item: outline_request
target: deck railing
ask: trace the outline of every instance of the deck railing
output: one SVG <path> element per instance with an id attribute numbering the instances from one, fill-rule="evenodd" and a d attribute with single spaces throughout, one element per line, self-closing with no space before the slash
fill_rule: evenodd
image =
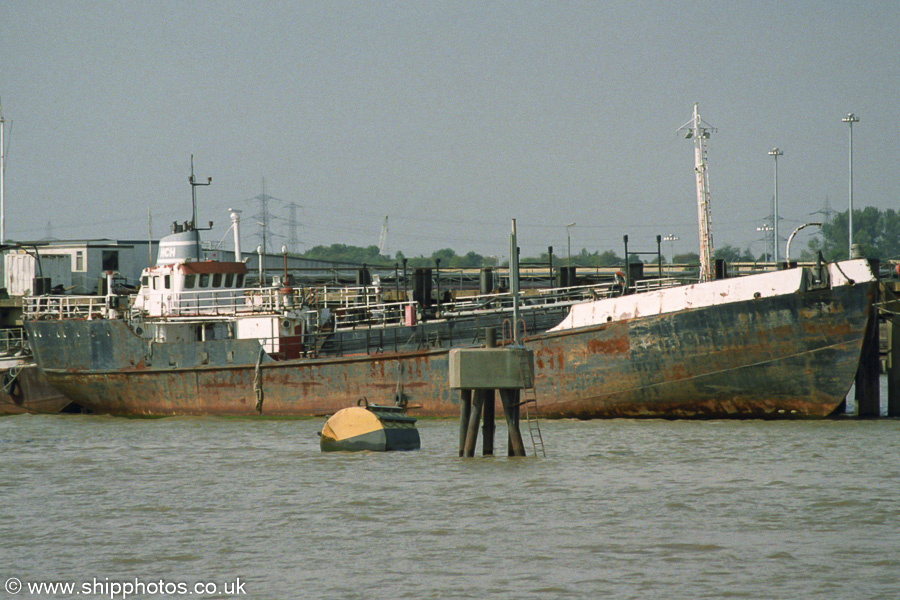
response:
<path id="1" fill-rule="evenodd" d="M 26 319 L 108 318 L 130 314 L 132 318 L 161 318 L 165 319 L 224 318 L 254 313 L 263 314 L 282 313 L 303 306 L 314 310 L 329 309 L 333 326 L 339 328 L 387 325 L 407 321 L 423 310 L 432 318 L 459 316 L 476 312 L 509 310 L 512 306 L 512 294 L 502 293 L 464 295 L 457 292 L 455 299 L 446 302 L 434 301 L 426 310 L 412 300 L 386 302 L 382 300 L 383 289 L 378 286 L 326 286 L 283 288 L 274 287 L 208 290 L 148 294 L 135 303 L 135 297 L 113 296 L 34 296 L 24 298 L 23 308 Z M 615 282 L 559 288 L 528 289 L 520 294 L 521 308 L 527 310 L 550 306 L 568 305 L 622 294 L 622 288 Z M 641 292 L 679 285 L 679 280 L 667 278 L 636 281 L 630 288 L 630 292 Z"/>
<path id="2" fill-rule="evenodd" d="M 7 354 L 21 350 L 24 348 L 24 331 L 20 328 L 5 328 L 0 330 L 0 355 Z"/>
<path id="3" fill-rule="evenodd" d="M 57 296 L 31 296 L 23 298 L 23 312 L 25 319 L 30 320 L 54 318 L 59 319 L 82 318 L 86 319 L 99 318 L 107 318 L 109 314 L 109 307 L 108 298 L 104 296 L 91 296 L 59 295 Z"/>

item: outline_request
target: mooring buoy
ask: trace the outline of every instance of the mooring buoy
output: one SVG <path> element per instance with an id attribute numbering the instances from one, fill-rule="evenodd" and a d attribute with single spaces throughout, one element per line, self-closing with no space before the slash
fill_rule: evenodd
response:
<path id="1" fill-rule="evenodd" d="M 359 406 L 342 409 L 330 417 L 326 422 L 320 434 L 320 447 L 323 452 L 338 451 L 376 451 L 415 450 L 420 449 L 420 437 L 416 425 L 416 418 L 405 415 L 403 407 L 371 405 L 366 403 Z"/>

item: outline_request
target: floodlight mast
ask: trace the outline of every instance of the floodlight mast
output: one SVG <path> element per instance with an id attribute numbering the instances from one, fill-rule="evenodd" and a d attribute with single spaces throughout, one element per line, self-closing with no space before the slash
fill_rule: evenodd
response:
<path id="1" fill-rule="evenodd" d="M 708 176 L 707 155 L 705 142 L 716 129 L 702 120 L 699 114 L 699 105 L 695 102 L 692 119 L 677 131 L 684 132 L 685 139 L 693 138 L 695 158 L 695 167 L 697 194 L 700 249 L 700 281 L 709 281 L 714 279 L 714 273 L 712 261 L 713 255 L 713 241 L 711 227 L 711 211 Z"/>
<path id="2" fill-rule="evenodd" d="M 774 226 L 773 239 L 774 255 L 776 266 L 780 263 L 779 242 L 778 225 L 779 221 L 778 210 L 778 157 L 784 154 L 777 146 L 768 152 L 768 155 L 773 157 L 774 161 L 774 197 L 773 222 Z"/>
<path id="3" fill-rule="evenodd" d="M 842 122 L 848 123 L 849 127 L 849 198 L 848 221 L 848 230 L 849 234 L 848 243 L 848 258 L 853 258 L 853 164 L 853 138 L 852 134 L 853 128 L 853 123 L 859 123 L 859 117 L 852 113 L 848 113 L 847 117 L 842 118 Z"/>

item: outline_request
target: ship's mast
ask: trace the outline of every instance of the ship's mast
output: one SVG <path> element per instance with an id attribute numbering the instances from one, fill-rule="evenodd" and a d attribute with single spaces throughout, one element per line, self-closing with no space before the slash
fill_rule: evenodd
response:
<path id="1" fill-rule="evenodd" d="M 0 105 L 0 244 L 5 243 L 5 201 L 4 197 L 5 161 L 6 157 L 5 152 L 5 143 L 4 139 L 5 127 L 5 121 L 2 115 L 2 105 Z"/>
<path id="2" fill-rule="evenodd" d="M 700 250 L 700 281 L 709 281 L 714 279 L 713 262 L 713 241 L 711 227 L 711 213 L 708 174 L 707 155 L 705 143 L 715 129 L 701 119 L 699 112 L 699 106 L 695 102 L 692 119 L 677 131 L 683 132 L 686 139 L 693 139 L 695 155 L 695 167 L 697 194 Z"/>
<path id="3" fill-rule="evenodd" d="M 202 183 L 195 181 L 193 155 L 191 155 L 191 174 L 189 178 L 189 181 L 192 188 L 192 220 L 190 224 L 191 230 L 195 231 L 199 230 L 197 221 L 198 217 L 197 204 L 197 197 L 196 188 L 202 186 L 207 186 L 211 185 L 212 178 L 208 177 L 207 183 Z M 203 255 L 199 234 L 196 238 L 196 248 L 197 256 L 202 259 Z M 212 226 L 212 222 L 210 222 L 210 229 Z"/>
<path id="4" fill-rule="evenodd" d="M 191 226 L 194 230 L 198 228 L 198 224 L 197 220 L 198 216 L 197 207 L 197 201 L 196 188 L 200 186 L 207 186 L 211 185 L 212 178 L 208 176 L 208 181 L 205 183 L 196 182 L 195 179 L 194 172 L 193 155 L 191 155 L 191 174 L 189 178 L 189 181 L 192 187 L 192 217 Z"/>

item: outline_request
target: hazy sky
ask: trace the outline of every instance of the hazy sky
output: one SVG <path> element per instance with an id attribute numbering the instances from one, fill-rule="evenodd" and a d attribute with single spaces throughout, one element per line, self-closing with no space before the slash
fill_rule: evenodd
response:
<path id="1" fill-rule="evenodd" d="M 257 244 L 259 201 L 265 182 L 274 233 L 288 237 L 289 202 L 296 203 L 300 249 L 322 244 L 378 245 L 385 215 L 389 216 L 388 251 L 416 255 L 447 247 L 489 255 L 507 255 L 510 218 L 517 218 L 522 255 L 535 255 L 551 245 L 564 256 L 569 222 L 573 252 L 613 249 L 621 255 L 623 233 L 634 250 L 655 250 L 655 235 L 677 234 L 676 253 L 698 250 L 692 144 L 675 133 L 698 101 L 703 118 L 718 128 L 708 145 L 714 242 L 765 251 L 758 228 L 772 211 L 774 145 L 784 150 L 778 165 L 782 237 L 826 205 L 846 211 L 848 198 L 848 127 L 841 118 L 854 111 L 854 205 L 900 207 L 900 2 L 799 1 L 781 2 L 410 2 L 68 1 L 4 0 L 0 6 L 0 98 L 7 123 L 6 238 L 147 238 L 149 209 L 154 238 L 168 233 L 168 223 L 190 219 L 190 156 L 199 178 L 213 177 L 212 187 L 199 189 L 200 222 L 216 221 L 207 239 L 218 241 L 226 234 L 229 207 L 243 208 L 245 245 Z"/>

